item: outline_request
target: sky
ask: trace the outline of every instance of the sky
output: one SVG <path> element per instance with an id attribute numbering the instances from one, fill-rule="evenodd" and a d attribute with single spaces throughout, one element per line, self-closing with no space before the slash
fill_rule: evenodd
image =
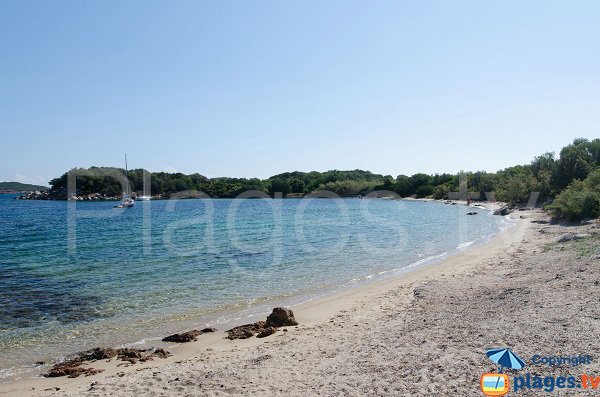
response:
<path id="1" fill-rule="evenodd" d="M 600 2 L 594 1 L 326 1 L 83 1 L 0 0 L 0 180 L 43 184 L 74 167 L 122 166 L 127 152 L 130 168 L 201 174 L 208 176 L 265 177 L 292 170 L 365 169 L 389 175 L 483 170 L 493 172 L 512 165 L 529 163 L 535 155 L 558 150 L 577 137 L 600 138 Z"/>

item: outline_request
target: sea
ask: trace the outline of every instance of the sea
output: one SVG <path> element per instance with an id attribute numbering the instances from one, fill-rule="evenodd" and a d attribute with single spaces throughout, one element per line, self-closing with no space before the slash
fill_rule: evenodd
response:
<path id="1" fill-rule="evenodd" d="M 114 209 L 114 202 L 50 201 L 15 200 L 15 195 L 0 195 L 0 382 L 39 375 L 53 363 L 77 352 L 97 347 L 154 346 L 166 335 L 196 327 L 212 326 L 223 329 L 232 324 L 260 320 L 276 305 L 291 306 L 346 289 L 390 277 L 400 277 L 410 269 L 430 263 L 483 243 L 511 225 L 509 220 L 477 207 L 477 216 L 467 216 L 472 207 L 421 201 L 347 198 L 249 199 L 197 199 L 138 202 L 134 208 Z"/>

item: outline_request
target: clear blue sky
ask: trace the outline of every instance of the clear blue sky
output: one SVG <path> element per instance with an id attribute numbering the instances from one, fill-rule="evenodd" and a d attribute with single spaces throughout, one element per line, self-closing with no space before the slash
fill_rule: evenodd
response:
<path id="1" fill-rule="evenodd" d="M 529 162 L 534 155 L 559 149 L 576 137 L 600 137 L 600 1 L 296 1 L 34 1 L 0 0 L 0 180 L 43 182 L 75 166 L 123 166 L 123 153 L 128 152 L 131 167 L 219 176 L 265 177 L 290 170 L 365 169 L 390 175 L 475 170 L 495 171 L 507 166 Z"/>

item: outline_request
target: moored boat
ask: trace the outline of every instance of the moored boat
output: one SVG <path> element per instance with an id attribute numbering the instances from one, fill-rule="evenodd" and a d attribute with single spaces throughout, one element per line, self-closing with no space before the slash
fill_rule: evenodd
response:
<path id="1" fill-rule="evenodd" d="M 135 201 L 131 197 L 129 193 L 130 189 L 129 190 L 128 169 L 127 160 L 127 156 L 125 153 L 125 191 L 123 194 L 122 199 L 120 203 L 114 206 L 114 208 L 131 208 L 135 206 Z"/>

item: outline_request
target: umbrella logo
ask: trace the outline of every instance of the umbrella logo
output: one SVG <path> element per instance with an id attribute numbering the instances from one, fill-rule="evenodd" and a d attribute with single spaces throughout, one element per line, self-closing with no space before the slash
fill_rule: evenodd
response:
<path id="1" fill-rule="evenodd" d="M 518 370 L 522 369 L 525 365 L 524 361 L 508 348 L 502 349 L 489 349 L 486 353 L 487 357 L 492 361 L 500 366 L 499 371 L 501 373 L 503 368 L 515 369 Z"/>
<path id="2" fill-rule="evenodd" d="M 498 373 L 487 373 L 482 375 L 480 381 L 480 386 L 483 393 L 487 396 L 501 396 L 508 393 L 510 386 L 510 381 L 507 374 L 502 373 L 504 368 L 514 369 L 518 370 L 522 369 L 525 365 L 524 361 L 508 348 L 504 348 L 500 349 L 490 349 L 485 353 L 490 360 L 499 365 Z"/>

